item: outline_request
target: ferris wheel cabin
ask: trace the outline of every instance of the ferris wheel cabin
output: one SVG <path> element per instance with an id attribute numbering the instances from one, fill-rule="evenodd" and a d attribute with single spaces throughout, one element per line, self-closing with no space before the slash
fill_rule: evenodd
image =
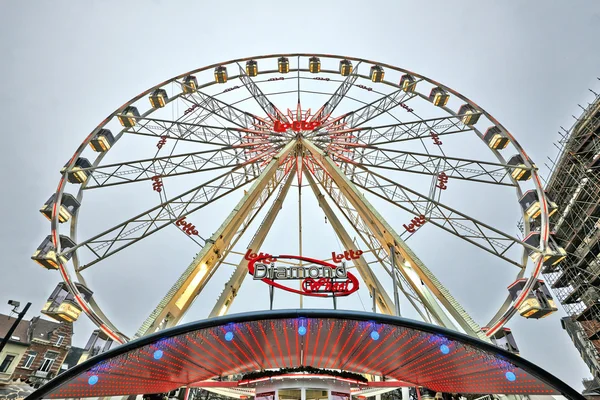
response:
<path id="1" fill-rule="evenodd" d="M 523 158 L 520 154 L 516 154 L 509 159 L 507 163 L 508 166 L 513 168 L 511 174 L 514 179 L 518 181 L 524 181 L 528 180 L 532 177 L 532 173 L 531 169 L 527 168 L 527 167 Z"/>
<path id="2" fill-rule="evenodd" d="M 136 125 L 136 117 L 141 117 L 137 108 L 133 106 L 129 106 L 124 109 L 120 115 L 118 115 L 119 122 L 120 122 L 122 126 L 127 127 L 132 127 Z"/>
<path id="3" fill-rule="evenodd" d="M 288 73 L 290 69 L 289 60 L 287 57 L 282 57 L 278 58 L 278 71 L 283 74 Z"/>
<path id="4" fill-rule="evenodd" d="M 257 61 L 253 60 L 250 60 L 246 62 L 246 74 L 251 77 L 256 77 L 258 74 L 258 66 Z"/>
<path id="5" fill-rule="evenodd" d="M 31 259 L 47 269 L 53 270 L 59 268 L 59 260 L 61 264 L 66 264 L 71 257 L 73 253 L 63 254 L 57 256 L 56 249 L 53 244 L 51 235 L 48 235 L 38 247 L 32 256 Z M 76 245 L 69 236 L 59 235 L 60 246 L 63 253 L 68 250 L 76 246 Z"/>
<path id="6" fill-rule="evenodd" d="M 461 121 L 466 125 L 470 126 L 475 125 L 478 121 L 480 117 L 481 113 L 477 110 L 470 104 L 464 104 L 459 108 L 458 113 L 461 117 Z"/>
<path id="7" fill-rule="evenodd" d="M 429 100 L 436 106 L 441 107 L 446 106 L 449 100 L 449 96 L 448 92 L 443 89 L 439 87 L 435 87 L 430 91 Z"/>
<path id="8" fill-rule="evenodd" d="M 218 83 L 223 84 L 221 83 L 226 83 L 228 79 L 227 68 L 223 66 L 219 66 L 215 68 L 214 73 L 215 81 Z"/>
<path id="9" fill-rule="evenodd" d="M 309 72 L 314 73 L 319 73 L 321 70 L 321 63 L 319 58 L 317 57 L 311 57 L 309 60 Z"/>
<path id="10" fill-rule="evenodd" d="M 536 190 L 529 190 L 522 196 L 519 202 L 525 213 L 528 217 L 532 219 L 536 219 L 540 217 L 541 213 L 541 208 L 539 199 L 538 194 Z M 558 209 L 557 204 L 549 198 L 547 193 L 545 193 L 546 200 L 548 207 L 548 217 L 552 216 Z"/>
<path id="11" fill-rule="evenodd" d="M 197 79 L 194 75 L 189 75 L 184 78 L 182 86 L 183 92 L 187 94 L 194 93 L 198 88 L 198 84 Z"/>
<path id="12" fill-rule="evenodd" d="M 508 135 L 504 132 L 497 126 L 493 126 L 488 128 L 483 136 L 483 139 L 488 145 L 491 149 L 500 150 L 506 148 L 510 142 Z"/>
<path id="13" fill-rule="evenodd" d="M 490 336 L 488 337 L 494 345 L 510 352 L 511 353 L 518 355 L 520 354 L 519 349 L 514 338 L 513 334 L 509 328 L 503 327 Z M 484 332 L 489 331 L 489 327 L 483 327 L 480 329 Z"/>
<path id="14" fill-rule="evenodd" d="M 111 148 L 115 141 L 115 139 L 111 131 L 108 129 L 103 128 L 98 131 L 92 138 L 90 142 L 90 147 L 96 152 L 106 152 Z"/>
<path id="15" fill-rule="evenodd" d="M 379 66 L 380 65 L 376 65 L 371 67 L 370 72 L 370 77 L 372 82 L 378 83 L 383 81 L 385 73 L 383 67 Z"/>
<path id="16" fill-rule="evenodd" d="M 523 302 L 518 308 L 520 315 L 526 318 L 538 319 L 543 318 L 558 310 L 552 297 L 544 281 L 540 279 L 538 279 L 528 294 Z M 508 287 L 511 296 L 514 302 L 518 298 L 524 287 L 527 279 L 523 278 L 518 280 Z"/>
<path id="17" fill-rule="evenodd" d="M 408 93 L 414 93 L 417 83 L 416 84 L 416 79 L 412 76 L 408 74 L 404 74 L 401 78 L 399 84 L 402 90 Z"/>
<path id="18" fill-rule="evenodd" d="M 69 161 L 61 170 L 60 173 L 63 174 L 67 171 L 67 178 L 68 182 L 76 184 L 83 183 L 86 181 L 91 174 L 87 169 L 92 167 L 92 165 L 87 158 L 83 158 L 79 157 L 76 161 L 74 165 L 71 169 L 67 170 L 67 168 L 70 163 Z"/>
<path id="19" fill-rule="evenodd" d="M 66 282 L 60 282 L 50 296 L 40 312 L 58 321 L 67 322 L 73 322 L 78 319 L 82 311 L 73 294 L 69 291 Z M 87 302 L 91 297 L 93 292 L 84 285 L 76 282 L 75 285 L 84 298 Z"/>
<path id="20" fill-rule="evenodd" d="M 339 71 L 342 76 L 347 76 L 351 74 L 353 70 L 353 66 L 350 60 L 344 59 L 340 61 L 339 66 Z"/>
<path id="21" fill-rule="evenodd" d="M 549 248 L 547 252 L 543 254 L 543 266 L 554 266 L 563 260 L 567 254 L 564 249 L 556 244 L 551 234 L 548 241 L 548 246 Z M 540 232 L 534 231 L 529 233 L 524 239 L 525 243 L 537 248 L 540 246 Z M 541 251 L 536 251 L 529 249 L 527 249 L 530 258 L 536 263 L 542 255 Z"/>
<path id="22" fill-rule="evenodd" d="M 161 88 L 159 88 L 152 92 L 152 93 L 149 97 L 150 105 L 151 103 L 152 108 L 156 109 L 161 108 L 165 106 L 168 99 L 167 91 Z"/>
<path id="23" fill-rule="evenodd" d="M 80 206 L 80 202 L 72 195 L 68 193 L 63 193 L 61 197 L 61 203 L 58 209 L 58 219 L 59 223 L 63 223 L 69 220 L 71 216 L 76 213 Z M 52 217 L 52 210 L 55 202 L 56 196 L 55 192 L 44 204 L 40 209 L 40 212 L 50 221 Z"/>

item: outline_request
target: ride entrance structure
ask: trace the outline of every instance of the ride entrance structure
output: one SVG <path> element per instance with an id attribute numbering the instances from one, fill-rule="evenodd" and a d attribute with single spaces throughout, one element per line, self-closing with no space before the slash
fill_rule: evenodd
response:
<path id="1" fill-rule="evenodd" d="M 75 321 L 83 311 L 107 339 L 121 345 L 93 357 L 41 387 L 30 398 L 72 398 L 166 393 L 182 387 L 198 387 L 236 398 L 331 399 L 367 396 L 413 387 L 417 396 L 471 394 L 562 394 L 570 398 L 581 398 L 572 388 L 518 356 L 517 344 L 505 324 L 517 313 L 526 318 L 542 318 L 557 310 L 540 274 L 545 265 L 558 265 L 566 255 L 552 238 L 550 216 L 557 210 L 542 188 L 535 165 L 508 130 L 478 105 L 446 86 L 411 71 L 363 59 L 329 55 L 289 54 L 252 57 L 211 65 L 173 78 L 145 91 L 118 109 L 92 131 L 65 165 L 57 190 L 39 211 L 51 221 L 51 232 L 31 257 L 43 267 L 60 272 L 63 281 L 51 295 L 42 312 L 58 320 Z M 196 256 L 131 339 L 116 327 L 100 307 L 98 296 L 83 276 L 167 232 L 197 245 Z M 515 272 L 506 285 L 482 328 L 425 263 L 458 269 L 467 281 L 469 266 L 452 260 L 472 255 L 498 268 L 511 269 Z M 284 254 L 263 247 L 293 186 L 298 188 L 298 253 Z M 328 237 L 308 238 L 302 235 L 303 196 L 313 193 L 339 248 L 318 258 L 304 256 L 303 251 Z M 181 319 L 219 271 L 228 268 L 231 275 L 206 320 L 179 326 Z M 244 282 L 268 290 L 269 310 L 227 315 Z M 283 290 L 300 296 L 300 309 L 274 310 L 274 298 Z M 361 291 L 372 298 L 372 312 L 343 311 Z M 211 236 L 208 230 L 214 215 L 231 198 L 240 199 Z M 119 202 L 129 200 L 132 204 L 116 208 L 110 196 L 133 189 L 144 190 L 149 196 L 118 195 Z M 105 229 L 93 231 L 86 222 L 105 224 L 130 208 L 135 212 Z M 522 236 L 510 234 L 505 221 L 523 219 Z M 303 298 L 318 298 L 327 309 L 303 309 Z M 486 291 L 498 280 L 484 276 Z M 401 316 L 418 316 L 422 323 Z M 94 205 L 86 216 L 86 202 Z"/>

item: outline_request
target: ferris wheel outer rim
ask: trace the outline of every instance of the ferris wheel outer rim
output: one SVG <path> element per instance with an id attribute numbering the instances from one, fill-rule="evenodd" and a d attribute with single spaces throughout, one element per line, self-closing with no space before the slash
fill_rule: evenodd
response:
<path id="1" fill-rule="evenodd" d="M 227 65 L 250 60 L 256 60 L 283 57 L 309 57 L 313 56 L 338 59 L 346 59 L 380 66 L 412 75 L 442 88 L 468 104 L 475 107 L 482 114 L 509 136 L 510 142 L 523 157 L 526 166 L 531 168 L 535 188 L 542 208 L 540 236 L 540 249 L 543 254 L 548 248 L 549 226 L 547 201 L 535 166 L 528 155 L 510 132 L 482 107 L 457 91 L 430 78 L 406 69 L 383 63 L 361 58 L 328 54 L 308 53 L 289 53 L 285 54 L 273 54 L 240 58 L 206 66 L 184 73 L 162 82 L 150 88 L 129 100 L 103 120 L 84 140 L 68 162 L 57 189 L 54 205 L 52 209 L 51 224 L 52 240 L 58 255 L 60 251 L 60 240 L 58 240 L 58 214 L 55 206 L 61 203 L 66 184 L 66 179 L 69 169 L 83 152 L 95 134 L 128 106 L 136 102 L 156 89 L 174 82 L 178 79 L 222 65 Z M 59 269 L 62 277 L 68 288 L 84 311 L 96 325 L 111 337 L 121 344 L 128 339 L 116 329 L 110 329 L 111 323 L 102 319 L 91 309 L 91 305 L 82 297 L 67 269 L 59 260 Z M 505 313 L 485 332 L 488 337 L 492 335 L 503 326 L 516 312 L 540 274 L 544 257 L 540 257 L 535 268 L 528 278 L 520 296 L 509 305 Z M 102 152 L 96 158 L 94 165 L 98 163 L 107 152 Z M 76 230 L 76 215 L 71 222 L 72 230 Z M 144 116 L 152 113 L 155 109 L 150 109 Z M 495 149 L 491 149 L 498 156 L 502 157 Z M 118 137 L 122 135 L 125 129 L 119 132 Z M 520 192 L 520 187 L 517 183 L 516 188 Z M 81 186 L 78 195 L 83 192 Z M 76 251 L 72 256 L 77 257 Z"/>

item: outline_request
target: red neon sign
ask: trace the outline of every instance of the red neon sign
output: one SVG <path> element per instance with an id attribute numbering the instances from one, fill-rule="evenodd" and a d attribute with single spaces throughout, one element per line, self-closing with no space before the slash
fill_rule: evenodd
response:
<path id="1" fill-rule="evenodd" d="M 286 122 L 282 122 L 278 120 L 275 120 L 273 126 L 273 131 L 280 133 L 285 132 L 289 129 L 293 130 L 294 132 L 307 131 L 313 130 L 317 128 L 321 125 L 321 121 L 293 121 L 290 123 Z"/>
<path id="2" fill-rule="evenodd" d="M 350 295 L 358 290 L 359 283 L 356 277 L 345 269 L 345 265 L 340 266 L 323 261 L 305 257 L 289 255 L 282 255 L 274 256 L 263 253 L 255 254 L 249 249 L 244 258 L 249 261 L 248 270 L 250 275 L 274 287 L 297 294 L 316 297 L 337 297 Z M 275 266 L 274 262 L 279 259 L 287 259 L 303 261 L 310 265 L 305 267 L 293 266 Z M 302 278 L 301 290 L 287 286 L 280 282 L 287 280 L 297 280 Z"/>

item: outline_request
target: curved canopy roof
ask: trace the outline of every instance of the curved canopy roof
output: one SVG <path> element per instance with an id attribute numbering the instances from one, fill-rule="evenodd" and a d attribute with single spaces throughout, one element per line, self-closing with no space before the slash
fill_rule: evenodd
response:
<path id="1" fill-rule="evenodd" d="M 59 376 L 32 394 L 29 398 L 73 398 L 168 392 L 182 386 L 202 386 L 201 381 L 217 377 L 259 370 L 303 366 L 345 370 L 359 373 L 380 375 L 436 391 L 453 393 L 562 394 L 569 398 L 583 399 L 576 391 L 545 371 L 520 357 L 477 339 L 435 326 L 401 318 L 361 312 L 322 310 L 279 310 L 232 315 L 200 321 L 164 330 L 117 347 L 90 359 Z"/>

